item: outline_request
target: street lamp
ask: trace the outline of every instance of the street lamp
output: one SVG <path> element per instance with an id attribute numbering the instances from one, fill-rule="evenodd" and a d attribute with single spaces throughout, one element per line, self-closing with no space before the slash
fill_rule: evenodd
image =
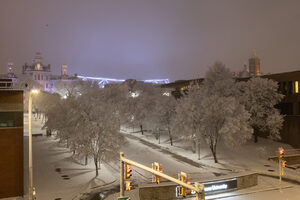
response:
<path id="1" fill-rule="evenodd" d="M 29 200 L 33 200 L 33 198 L 35 194 L 33 186 L 33 179 L 32 162 L 32 94 L 38 94 L 39 92 L 38 90 L 34 89 L 32 89 L 29 93 L 29 100 L 28 115 L 29 133 Z"/>

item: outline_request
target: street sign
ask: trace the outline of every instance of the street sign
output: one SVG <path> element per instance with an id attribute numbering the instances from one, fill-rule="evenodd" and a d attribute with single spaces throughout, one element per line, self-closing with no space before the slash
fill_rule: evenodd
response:
<path id="1" fill-rule="evenodd" d="M 212 193 L 225 191 L 237 189 L 237 179 L 235 178 L 231 179 L 227 179 L 216 181 L 200 183 L 204 185 L 204 191 L 207 195 L 207 193 Z M 177 186 L 176 189 L 176 196 L 177 198 L 181 198 L 182 197 L 181 192 L 181 187 L 183 186 Z M 186 193 L 186 197 L 193 197 L 195 196 L 195 192 L 191 190 L 187 190 Z M 194 184 L 191 185 L 194 186 Z"/>

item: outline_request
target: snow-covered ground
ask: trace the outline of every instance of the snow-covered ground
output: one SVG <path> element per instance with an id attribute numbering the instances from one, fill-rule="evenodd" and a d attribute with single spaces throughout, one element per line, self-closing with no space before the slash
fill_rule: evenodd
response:
<path id="1" fill-rule="evenodd" d="M 218 152 L 219 164 L 215 164 L 210 151 L 206 144 L 202 142 L 201 149 L 201 157 L 200 162 L 197 158 L 197 154 L 193 154 L 190 149 L 190 143 L 177 140 L 174 141 L 174 146 L 170 146 L 167 135 L 162 134 L 161 139 L 160 147 L 166 150 L 188 158 L 203 165 L 201 169 L 176 159 L 172 156 L 163 152 L 159 149 L 154 149 L 146 145 L 135 139 L 128 139 L 128 142 L 122 150 L 127 158 L 140 162 L 150 167 L 152 162 L 156 161 L 163 164 L 164 172 L 175 177 L 177 172 L 184 171 L 190 174 L 192 178 L 214 176 L 214 173 L 230 173 L 228 169 L 235 171 L 243 171 L 247 169 L 276 175 L 278 164 L 267 160 L 268 156 L 276 155 L 277 147 L 292 148 L 288 145 L 260 138 L 259 143 L 255 144 L 251 141 L 238 148 L 231 150 L 222 146 L 218 147 Z M 119 169 L 118 162 L 111 165 L 102 164 L 99 172 L 99 176 L 95 178 L 94 164 L 90 161 L 87 166 L 83 165 L 79 158 L 72 156 L 72 152 L 67 148 L 65 144 L 61 144 L 52 137 L 40 136 L 33 137 L 33 170 L 34 184 L 37 194 L 37 199 L 48 200 L 58 199 L 75 200 L 80 198 L 84 193 L 88 193 L 112 185 L 118 185 L 119 181 Z M 273 178 L 265 177 L 260 177 L 258 186 L 238 192 L 245 194 L 241 196 L 226 198 L 227 199 L 260 199 L 265 196 L 265 199 L 300 199 L 300 187 L 289 183 L 283 183 L 290 188 L 283 189 L 281 194 L 278 189 L 278 180 Z M 28 137 L 24 136 L 24 153 L 25 199 L 27 198 L 28 192 Z M 150 182 L 151 178 L 151 174 L 142 171 L 134 168 L 133 174 L 133 178 L 136 183 L 146 182 Z M 143 135 L 140 133 L 131 133 L 132 129 L 124 132 L 124 134 L 132 135 L 139 138 L 154 144 L 159 144 L 153 135 L 147 132 Z M 33 133 L 45 133 L 41 129 L 41 120 L 33 120 Z M 300 180 L 300 172 L 286 168 L 286 175 Z M 263 189 L 273 189 L 274 190 L 255 193 Z M 247 195 L 247 192 L 251 192 L 251 196 Z M 25 122 L 25 133 L 27 126 Z M 226 195 L 237 195 L 235 193 Z M 207 199 L 215 197 L 212 196 Z"/>
<path id="2" fill-rule="evenodd" d="M 278 146 L 287 149 L 292 149 L 290 145 L 272 141 L 264 138 L 259 138 L 259 142 L 257 143 L 250 141 L 243 145 L 234 149 L 229 149 L 223 145 L 218 146 L 218 155 L 219 163 L 215 164 L 212 155 L 207 145 L 203 142 L 201 146 L 201 157 L 198 161 L 198 155 L 191 152 L 190 147 L 191 145 L 189 141 L 175 140 L 173 147 L 170 144 L 168 134 L 162 134 L 161 137 L 160 142 L 150 133 L 145 132 L 143 136 L 139 130 L 140 129 L 127 129 L 123 127 L 122 132 L 124 133 L 157 145 L 164 149 L 199 163 L 209 169 L 231 169 L 233 172 L 250 170 L 258 172 L 258 173 L 272 176 L 272 178 L 264 176 L 259 176 L 258 185 L 254 187 L 238 191 L 223 194 L 208 196 L 207 199 L 223 199 L 223 198 L 235 200 L 242 199 L 272 199 L 276 200 L 283 199 L 296 200 L 300 199 L 300 186 L 292 184 L 293 183 L 283 181 L 282 184 L 283 188 L 281 192 L 279 189 L 279 180 L 275 178 L 278 174 L 278 163 L 268 160 L 268 157 L 277 155 Z M 296 170 L 285 168 L 285 177 L 300 182 L 300 170 Z M 132 197 L 137 196 L 138 191 L 132 191 L 126 194 Z M 115 199 L 118 195 L 109 196 L 108 200 Z"/>
<path id="3" fill-rule="evenodd" d="M 197 153 L 192 153 L 191 148 L 191 144 L 189 141 L 179 140 L 174 139 L 174 145 L 172 146 L 170 145 L 169 138 L 167 134 L 161 134 L 160 145 L 158 140 L 154 137 L 153 133 L 145 132 L 143 136 L 139 130 L 140 129 L 127 129 L 123 127 L 121 131 L 125 134 L 132 135 L 143 140 L 150 142 L 159 146 L 162 148 L 179 155 L 188 158 L 205 166 L 208 166 L 214 168 L 222 168 L 231 169 L 234 171 L 242 171 L 249 170 L 269 173 L 269 170 L 275 170 L 274 175 L 277 175 L 278 163 L 274 162 L 268 160 L 268 157 L 277 156 L 277 151 L 279 147 L 283 147 L 285 149 L 293 149 L 290 145 L 278 142 L 275 142 L 268 139 L 260 138 L 259 139 L 258 143 L 254 143 L 252 140 L 238 147 L 231 149 L 221 144 L 217 148 L 217 155 L 219 163 L 215 163 L 213 157 L 209 148 L 204 140 L 201 144 L 201 148 L 200 159 L 199 161 Z M 286 168 L 286 175 L 293 174 L 291 175 L 296 175 L 300 178 L 300 170 L 296 171 L 291 169 Z"/>

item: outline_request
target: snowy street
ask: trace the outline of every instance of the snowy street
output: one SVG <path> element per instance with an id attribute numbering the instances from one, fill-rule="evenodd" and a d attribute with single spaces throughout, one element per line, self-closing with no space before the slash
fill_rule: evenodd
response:
<path id="1" fill-rule="evenodd" d="M 79 197 L 84 193 L 88 192 L 102 185 L 110 184 L 115 185 L 119 185 L 119 163 L 111 164 L 110 165 L 102 164 L 99 172 L 99 176 L 95 178 L 94 163 L 90 159 L 88 166 L 85 166 L 72 157 L 72 153 L 67 149 L 65 144 L 59 144 L 58 141 L 53 139 L 53 137 L 39 136 L 35 136 L 33 139 L 33 167 L 34 187 L 36 188 L 37 198 L 40 199 L 54 199 L 58 198 L 67 199 L 75 199 Z M 133 160 L 150 167 L 152 162 L 158 162 L 162 164 L 164 173 L 176 177 L 178 172 L 183 171 L 189 174 L 191 174 L 193 179 L 199 177 L 214 177 L 212 173 L 207 173 L 207 169 L 201 167 L 199 168 L 173 158 L 173 157 L 164 153 L 157 149 L 153 149 L 145 145 L 134 139 L 128 138 L 128 141 L 122 150 L 127 158 Z M 144 183 L 145 182 L 151 183 L 151 175 L 133 167 L 133 176 L 134 184 Z M 25 194 L 27 194 L 28 174 L 28 137 L 24 137 L 24 156 Z M 41 129 L 40 120 L 33 120 L 33 127 L 34 133 L 42 133 L 45 131 Z M 27 127 L 25 122 L 24 133 Z M 23 121 L 27 121 L 26 116 Z"/>

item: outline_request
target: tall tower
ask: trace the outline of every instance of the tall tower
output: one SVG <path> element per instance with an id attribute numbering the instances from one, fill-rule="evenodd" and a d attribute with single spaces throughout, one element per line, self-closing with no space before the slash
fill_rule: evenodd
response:
<path id="1" fill-rule="evenodd" d="M 7 75 L 9 78 L 13 78 L 15 76 L 14 73 L 14 63 L 10 62 L 9 61 L 8 66 L 7 71 L 8 69 L 7 74 Z"/>
<path id="2" fill-rule="evenodd" d="M 250 76 L 259 76 L 261 75 L 260 66 L 260 60 L 257 56 L 255 50 L 254 51 L 253 55 L 250 59 L 249 57 L 249 70 Z"/>
<path id="3" fill-rule="evenodd" d="M 61 67 L 61 77 L 67 77 L 68 75 L 68 66 L 65 64 L 64 63 Z"/>
<path id="4" fill-rule="evenodd" d="M 34 65 L 36 70 L 42 70 L 42 58 L 43 60 L 41 53 L 39 52 L 37 52 L 33 60 Z"/>

